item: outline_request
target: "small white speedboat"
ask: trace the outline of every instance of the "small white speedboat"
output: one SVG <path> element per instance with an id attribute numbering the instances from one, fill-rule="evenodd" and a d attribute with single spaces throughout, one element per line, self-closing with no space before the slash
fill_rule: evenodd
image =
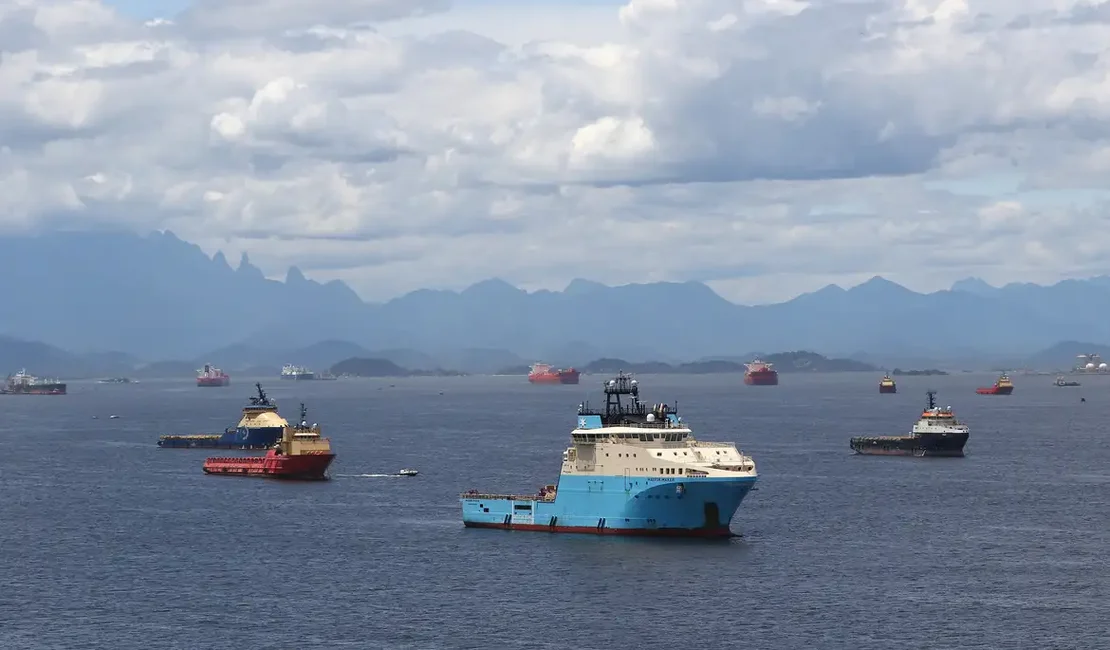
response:
<path id="1" fill-rule="evenodd" d="M 419 473 L 416 469 L 402 468 L 398 473 L 398 475 L 403 476 L 415 476 Z"/>

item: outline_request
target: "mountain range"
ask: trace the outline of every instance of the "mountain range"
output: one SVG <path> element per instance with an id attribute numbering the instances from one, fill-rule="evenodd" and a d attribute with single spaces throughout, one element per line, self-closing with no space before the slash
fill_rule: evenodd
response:
<path id="1" fill-rule="evenodd" d="M 1110 341 L 1110 276 L 1064 281 L 1047 287 L 1019 282 L 996 288 L 974 277 L 959 281 L 947 290 L 921 294 L 878 276 L 851 289 L 832 285 L 779 304 L 752 306 L 734 304 L 697 282 L 634 284 L 612 287 L 580 278 L 561 291 L 525 292 L 500 279 L 482 281 L 461 291 L 419 290 L 382 303 L 367 303 L 341 281 L 315 282 L 293 266 L 281 281 L 267 278 L 244 254 L 234 268 L 220 252 L 212 256 L 168 231 L 142 235 L 119 232 L 59 232 L 0 237 L 0 252 L 10 268 L 10 280 L 0 285 L 0 335 L 8 336 L 6 348 L 24 352 L 0 354 L 0 362 L 65 350 L 100 367 L 178 359 L 192 367 L 206 360 L 227 367 L 292 363 L 320 365 L 355 356 L 388 358 L 404 368 L 449 368 L 484 371 L 540 360 L 566 364 L 607 357 L 674 363 L 710 358 L 727 359 L 784 350 L 814 350 L 831 357 L 846 357 L 884 367 L 967 362 L 1016 363 L 1064 341 Z M 1066 357 L 1099 350 L 1094 343 L 1074 343 Z"/>

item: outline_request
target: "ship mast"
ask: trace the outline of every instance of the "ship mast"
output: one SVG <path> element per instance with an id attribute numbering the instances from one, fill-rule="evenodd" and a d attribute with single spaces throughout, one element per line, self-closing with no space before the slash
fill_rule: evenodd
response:
<path id="1" fill-rule="evenodd" d="M 260 383 L 256 383 L 256 388 L 258 392 L 258 397 L 250 397 L 250 401 L 253 406 L 264 406 L 262 407 L 273 406 L 262 388 Z"/>
<path id="2" fill-rule="evenodd" d="M 935 408 L 936 404 L 935 399 L 936 391 L 931 390 L 927 391 L 928 405 L 927 410 L 931 410 Z"/>
<path id="3" fill-rule="evenodd" d="M 617 415 L 623 413 L 621 401 L 621 395 L 630 395 L 632 399 L 632 406 L 638 405 L 638 382 L 621 371 L 616 378 L 608 380 L 603 388 L 606 396 L 606 416 Z"/>

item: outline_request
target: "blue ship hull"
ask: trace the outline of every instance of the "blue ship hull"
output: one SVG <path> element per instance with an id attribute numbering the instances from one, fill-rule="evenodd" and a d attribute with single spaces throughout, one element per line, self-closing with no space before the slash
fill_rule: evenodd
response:
<path id="1" fill-rule="evenodd" d="M 602 534 L 698 537 L 728 537 L 733 535 L 729 527 L 730 520 L 757 480 L 755 476 L 731 477 L 675 477 L 562 475 L 554 500 L 538 496 L 493 495 L 469 493 L 460 498 L 465 526 L 519 530 Z"/>
<path id="2" fill-rule="evenodd" d="M 249 428 L 241 427 L 226 431 L 222 434 L 178 435 L 168 435 L 160 436 L 157 446 L 168 448 L 208 448 L 254 450 L 267 449 L 273 446 L 282 437 L 283 427 L 271 427 Z"/>

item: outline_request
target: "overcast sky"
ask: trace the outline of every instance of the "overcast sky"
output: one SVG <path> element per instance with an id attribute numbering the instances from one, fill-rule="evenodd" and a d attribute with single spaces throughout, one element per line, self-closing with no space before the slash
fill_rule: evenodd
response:
<path id="1" fill-rule="evenodd" d="M 281 278 L 292 263 L 317 280 L 343 279 L 368 300 L 383 299 L 421 287 L 458 288 L 494 276 L 526 288 L 561 288 L 575 276 L 613 284 L 659 280 L 701 280 L 738 303 L 776 302 L 833 282 L 849 286 L 878 274 L 918 290 L 936 290 L 970 274 L 993 282 L 1049 282 L 1110 272 L 1107 190 L 1110 186 L 1110 4 L 1061 0 L 813 0 L 633 0 L 629 2 L 529 0 L 0 0 L 0 226 L 4 231 L 105 224 L 145 231 L 164 228 L 234 260 L 243 250 L 269 275 Z"/>

